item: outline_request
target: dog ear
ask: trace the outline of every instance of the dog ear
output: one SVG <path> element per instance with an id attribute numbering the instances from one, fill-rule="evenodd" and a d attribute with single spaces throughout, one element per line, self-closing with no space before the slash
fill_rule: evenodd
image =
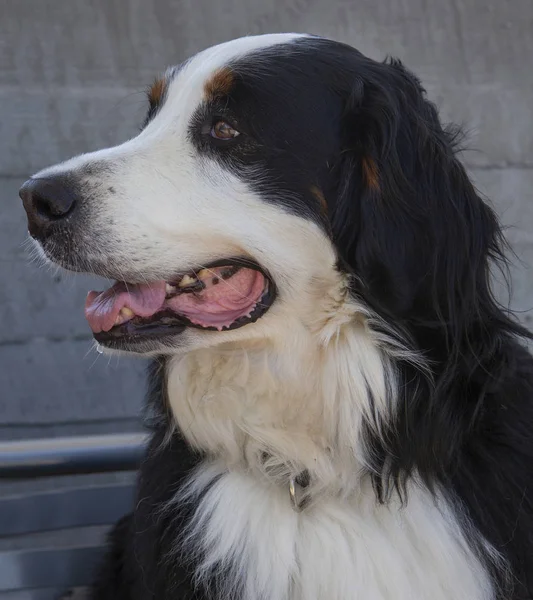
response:
<path id="1" fill-rule="evenodd" d="M 369 432 L 368 441 L 378 495 L 384 490 L 402 489 L 402 482 L 415 469 L 429 487 L 437 473 L 449 472 L 465 438 L 465 432 L 476 426 L 478 416 L 485 408 L 485 397 L 507 381 L 507 359 L 501 353 L 511 336 L 533 337 L 501 308 L 491 293 L 489 260 L 503 260 L 503 237 L 494 211 L 479 197 L 456 153 L 459 133 L 442 127 L 435 106 L 427 101 L 418 80 L 395 61 L 379 64 L 368 60 L 357 68 L 358 79 L 346 104 L 344 123 L 344 147 L 335 172 L 338 188 L 330 215 L 331 232 L 343 266 L 354 274 L 355 290 L 375 311 L 409 337 L 408 342 L 425 356 L 430 374 L 407 361 L 398 360 L 399 392 L 398 411 L 390 426 L 386 424 L 380 437 Z"/>
<path id="2" fill-rule="evenodd" d="M 360 72 L 346 105 L 344 151 L 338 166 L 337 176 L 340 183 L 331 220 L 334 239 L 343 260 L 363 283 L 372 300 L 383 310 L 399 318 L 424 320 L 427 326 L 436 321 L 441 325 L 462 318 L 474 319 L 490 296 L 488 262 L 490 256 L 500 256 L 500 230 L 494 213 L 479 197 L 455 152 L 459 136 L 458 131 L 441 127 L 435 106 L 428 101 L 418 80 L 396 60 L 380 63 L 368 62 Z"/>

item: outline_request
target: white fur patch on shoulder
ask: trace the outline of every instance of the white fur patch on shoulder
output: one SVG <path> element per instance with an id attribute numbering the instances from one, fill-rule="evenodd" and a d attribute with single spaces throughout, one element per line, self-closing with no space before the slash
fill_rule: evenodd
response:
<path id="1" fill-rule="evenodd" d="M 242 472 L 227 472 L 220 464 L 206 464 L 199 469 L 176 501 L 199 501 L 195 516 L 181 548 L 187 556 L 195 555 L 200 562 L 196 575 L 199 581 L 208 584 L 216 575 L 216 599 L 284 600 L 491 600 L 494 596 L 489 576 L 470 550 L 450 509 L 442 499 L 438 505 L 422 487 L 411 485 L 407 504 L 402 507 L 399 501 L 393 499 L 386 505 L 377 504 L 371 486 L 362 482 L 360 494 L 349 501 L 325 497 L 300 514 L 291 510 L 287 489 L 264 482 Z"/>

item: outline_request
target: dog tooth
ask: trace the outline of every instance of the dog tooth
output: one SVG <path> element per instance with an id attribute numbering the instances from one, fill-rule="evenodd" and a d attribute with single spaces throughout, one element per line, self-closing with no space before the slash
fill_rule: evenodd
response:
<path id="1" fill-rule="evenodd" d="M 187 274 L 185 275 L 184 275 L 180 282 L 179 281 L 178 287 L 182 288 L 190 285 L 195 283 L 196 281 L 193 277 Z"/>
<path id="2" fill-rule="evenodd" d="M 120 313 L 122 316 L 123 317 L 127 318 L 131 318 L 135 316 L 135 314 L 130 308 L 125 306 L 121 309 Z"/>
<path id="3" fill-rule="evenodd" d="M 211 276 L 211 272 L 207 269 L 202 269 L 197 274 L 199 279 L 205 279 Z"/>
<path id="4" fill-rule="evenodd" d="M 167 283 L 166 284 L 166 288 L 165 288 L 167 296 L 169 294 L 170 294 L 174 293 L 176 289 L 175 286 L 171 285 Z"/>

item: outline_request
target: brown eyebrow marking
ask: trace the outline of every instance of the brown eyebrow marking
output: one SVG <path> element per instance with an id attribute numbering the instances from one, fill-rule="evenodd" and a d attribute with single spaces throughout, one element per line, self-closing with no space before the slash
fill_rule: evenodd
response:
<path id="1" fill-rule="evenodd" d="M 373 159 L 366 157 L 362 157 L 362 169 L 363 175 L 367 184 L 369 188 L 375 191 L 380 191 L 379 177 L 379 173 L 377 165 Z"/>
<path id="2" fill-rule="evenodd" d="M 161 78 L 157 78 L 151 86 L 148 91 L 148 98 L 151 106 L 156 107 L 161 103 L 162 99 L 167 88 L 167 82 L 166 78 L 162 77 Z"/>
<path id="3" fill-rule="evenodd" d="M 217 70 L 204 84 L 204 93 L 206 97 L 206 100 L 211 101 L 226 95 L 230 93 L 234 83 L 234 75 L 230 68 L 224 67 Z"/>
<path id="4" fill-rule="evenodd" d="M 321 189 L 317 185 L 313 185 L 309 188 L 311 193 L 318 201 L 323 214 L 327 215 L 328 211 L 328 207 L 326 199 Z"/>

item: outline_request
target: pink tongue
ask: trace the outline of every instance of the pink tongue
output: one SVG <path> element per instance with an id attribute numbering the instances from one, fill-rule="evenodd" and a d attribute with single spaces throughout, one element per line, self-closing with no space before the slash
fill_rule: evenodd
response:
<path id="1" fill-rule="evenodd" d="M 106 291 L 102 292 L 90 291 L 87 297 L 85 307 L 85 315 L 93 332 L 109 331 L 113 327 L 122 308 L 126 307 L 140 317 L 150 317 L 161 309 L 165 300 L 165 281 L 156 281 L 149 284 L 139 284 L 135 285 L 118 282 Z"/>
<path id="2" fill-rule="evenodd" d="M 220 269 L 215 268 L 210 271 L 215 276 L 205 281 L 206 287 L 200 294 L 180 294 L 168 300 L 167 305 L 173 311 L 185 316 L 192 322 L 203 327 L 214 327 L 220 330 L 229 326 L 240 317 L 249 316 L 262 296 L 265 286 L 265 278 L 259 271 L 243 267 L 228 279 L 218 278 Z"/>

